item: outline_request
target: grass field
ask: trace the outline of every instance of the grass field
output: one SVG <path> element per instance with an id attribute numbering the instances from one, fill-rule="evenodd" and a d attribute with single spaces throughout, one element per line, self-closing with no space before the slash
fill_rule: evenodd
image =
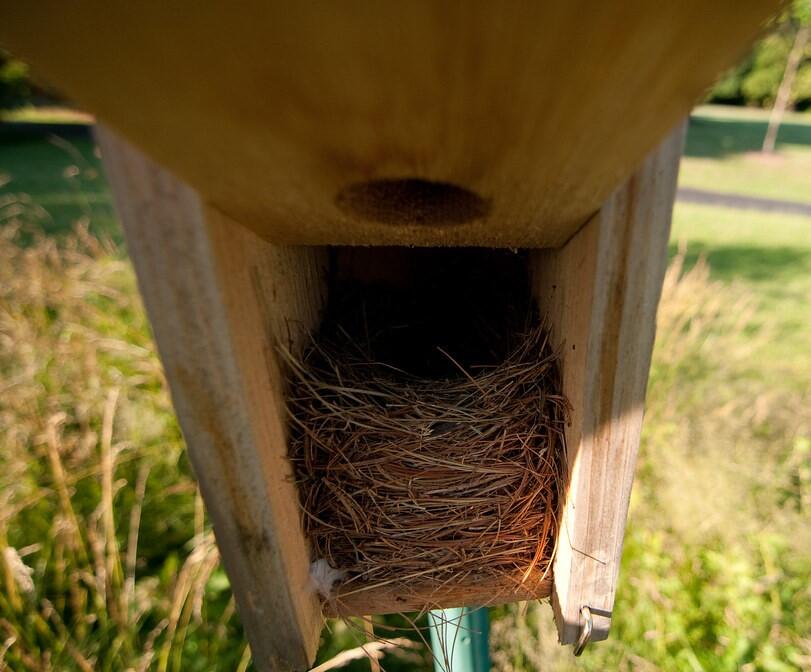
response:
<path id="1" fill-rule="evenodd" d="M 72 230 L 77 223 L 84 223 L 94 235 L 109 236 L 119 244 L 122 240 L 112 201 L 101 167 L 99 154 L 86 126 L 75 124 L 57 126 L 55 131 L 43 133 L 37 130 L 12 124 L 0 124 L 0 224 L 12 220 L 24 221 L 49 234 L 63 234 Z"/>
<path id="2" fill-rule="evenodd" d="M 556 647 L 548 606 L 535 607 L 528 625 L 508 610 L 493 626 L 500 670 L 811 670 L 811 531 L 807 523 L 811 505 L 811 372 L 811 220 L 680 204 L 676 209 L 671 248 L 673 256 L 663 292 L 636 485 L 634 491 L 612 638 L 584 655 L 576 664 Z"/>
<path id="3" fill-rule="evenodd" d="M 250 667 L 249 653 L 182 446 L 129 264 L 121 250 L 85 230 L 120 239 L 91 143 L 77 145 L 82 160 L 59 143 L 0 144 L 1 197 L 0 275 L 0 670 L 244 670 Z M 493 609 L 491 638 L 494 668 L 506 672 L 579 669 L 594 670 L 786 671 L 811 669 L 811 351 L 811 219 L 680 204 L 676 209 L 669 269 L 661 305 L 641 453 L 611 639 L 590 649 L 577 661 L 556 645 L 547 605 Z M 737 175 L 740 152 L 709 153 L 730 133 L 735 148 L 752 145 L 749 128 L 712 110 L 701 113 L 712 125 L 691 125 L 683 179 L 703 188 L 722 188 L 699 171 L 716 171 L 742 194 L 790 183 L 771 163 L 749 184 Z M 354 629 L 334 622 L 323 638 L 321 661 L 358 642 Z M 385 658 L 386 670 L 430 669 L 421 651 Z M 346 669 L 369 670 L 368 662 L 358 660 Z M 79 166 L 80 175 L 64 174 L 66 166 Z"/>
<path id="4" fill-rule="evenodd" d="M 811 124 L 811 114 L 789 114 L 778 135 L 778 155 L 766 158 L 759 153 L 766 130 L 768 115 L 767 111 L 704 106 L 697 109 L 691 116 L 680 180 L 680 185 L 718 191 L 804 202 L 811 202 Z"/>

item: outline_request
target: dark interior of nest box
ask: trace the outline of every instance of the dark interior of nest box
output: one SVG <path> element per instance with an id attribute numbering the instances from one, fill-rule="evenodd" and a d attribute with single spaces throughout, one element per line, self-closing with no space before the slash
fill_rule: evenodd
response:
<path id="1" fill-rule="evenodd" d="M 531 285 L 533 256 L 531 251 L 475 248 L 335 247 L 328 249 L 327 301 L 312 341 L 345 349 L 352 361 L 365 360 L 372 366 L 370 375 L 401 376 L 445 385 L 504 362 L 539 321 Z M 531 587 L 522 586 L 514 578 L 494 587 L 492 577 L 481 580 L 470 573 L 439 585 L 413 580 L 406 596 L 398 582 L 359 591 L 350 590 L 346 598 L 338 585 L 339 600 L 326 600 L 326 613 L 350 615 L 505 602 L 548 596 L 551 584 L 551 571 Z M 297 408 L 292 401 L 291 437 L 308 435 L 312 428 L 295 429 Z M 303 487 L 299 467 L 311 458 L 295 457 L 300 494 Z M 531 505 L 557 507 L 557 494 Z M 560 468 L 563 450 L 561 437 L 554 463 Z M 320 501 L 334 499 L 330 492 L 318 491 Z M 302 362 L 308 366 L 307 347 Z M 380 413 L 391 411 L 382 403 Z M 334 496 L 335 506 L 340 506 L 340 497 Z M 553 539 L 557 532 L 553 529 L 548 538 Z M 298 394 L 293 384 L 292 397 Z"/>
<path id="2" fill-rule="evenodd" d="M 503 360 L 515 344 L 516 336 L 524 331 L 535 316 L 529 282 L 528 253 L 519 251 L 472 248 L 338 247 L 331 250 L 329 296 L 323 320 L 323 336 L 330 339 L 348 339 L 365 350 L 369 358 L 389 364 L 415 376 L 438 379 L 462 375 L 460 368 L 494 365 Z"/>

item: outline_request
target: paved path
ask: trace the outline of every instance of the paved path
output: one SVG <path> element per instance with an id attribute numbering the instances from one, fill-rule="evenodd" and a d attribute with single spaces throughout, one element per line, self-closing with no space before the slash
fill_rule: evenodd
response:
<path id="1" fill-rule="evenodd" d="M 684 202 L 734 208 L 755 210 L 763 212 L 792 214 L 811 217 L 811 203 L 792 201 L 719 192 L 688 187 L 680 187 L 677 192 L 677 200 Z"/>

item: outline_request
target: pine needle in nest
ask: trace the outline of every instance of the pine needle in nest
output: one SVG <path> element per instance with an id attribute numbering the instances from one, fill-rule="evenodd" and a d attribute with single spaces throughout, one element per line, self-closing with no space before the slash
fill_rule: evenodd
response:
<path id="1" fill-rule="evenodd" d="M 524 586 L 531 577 L 534 585 L 549 572 L 555 542 L 563 463 L 567 403 L 561 395 L 558 362 L 543 326 L 536 321 L 501 362 L 484 366 L 463 365 L 443 351 L 456 374 L 438 379 L 414 375 L 385 362 L 370 360 L 366 349 L 351 346 L 349 339 L 315 338 L 300 358 L 283 352 L 288 366 L 290 430 L 289 446 L 304 514 L 304 528 L 312 546 L 313 561 L 325 560 L 344 577 L 336 592 L 343 596 L 384 586 L 413 590 L 414 583 L 435 588 L 469 583 Z"/>

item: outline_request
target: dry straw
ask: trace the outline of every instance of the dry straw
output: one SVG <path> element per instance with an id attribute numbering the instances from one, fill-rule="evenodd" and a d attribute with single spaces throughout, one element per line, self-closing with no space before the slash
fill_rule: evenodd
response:
<path id="1" fill-rule="evenodd" d="M 314 560 L 325 560 L 345 576 L 339 588 L 342 596 L 383 586 L 419 584 L 437 587 L 470 583 L 518 584 L 548 573 L 555 541 L 567 403 L 561 395 L 558 364 L 544 327 L 538 324 L 520 337 L 518 344 L 502 362 L 488 366 L 463 366 L 446 353 L 459 375 L 437 379 L 416 376 L 382 362 L 370 361 L 364 349 L 348 347 L 349 339 L 314 339 L 299 359 L 285 351 L 289 374 L 290 449 Z"/>

